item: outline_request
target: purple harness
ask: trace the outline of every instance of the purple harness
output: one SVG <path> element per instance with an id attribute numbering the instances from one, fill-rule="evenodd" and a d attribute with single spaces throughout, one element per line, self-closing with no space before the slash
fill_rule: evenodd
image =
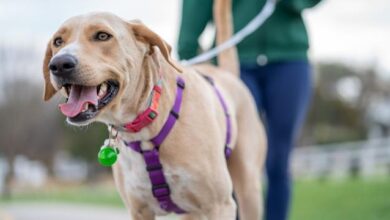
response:
<path id="1" fill-rule="evenodd" d="M 150 140 L 155 147 L 151 150 L 141 150 L 141 141 L 125 142 L 126 145 L 135 151 L 143 155 L 143 156 L 152 186 L 152 193 L 155 198 L 160 204 L 160 208 L 168 212 L 174 212 L 178 214 L 182 214 L 186 212 L 183 210 L 172 200 L 170 188 L 163 173 L 163 168 L 159 156 L 159 148 L 160 146 L 168 135 L 179 117 L 185 83 L 184 79 L 178 76 L 176 80 L 177 88 L 175 101 L 167 120 L 158 135 Z M 215 86 L 213 81 L 210 77 L 204 76 L 207 81 L 212 85 L 221 103 L 226 116 L 227 130 L 225 149 L 225 155 L 227 159 L 230 155 L 232 150 L 229 146 L 231 137 L 231 126 L 230 117 L 228 113 L 226 104 L 223 99 L 221 94 Z"/>

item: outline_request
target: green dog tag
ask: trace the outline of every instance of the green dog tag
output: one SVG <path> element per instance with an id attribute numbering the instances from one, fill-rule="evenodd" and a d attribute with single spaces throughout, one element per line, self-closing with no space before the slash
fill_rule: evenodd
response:
<path id="1" fill-rule="evenodd" d="M 113 148 L 109 146 L 103 146 L 100 150 L 98 154 L 98 160 L 100 164 L 107 167 L 111 166 L 115 163 L 117 159 L 118 151 Z"/>

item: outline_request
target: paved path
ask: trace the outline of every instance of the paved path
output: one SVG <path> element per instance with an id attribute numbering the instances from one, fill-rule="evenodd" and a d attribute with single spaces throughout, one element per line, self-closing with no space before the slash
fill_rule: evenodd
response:
<path id="1" fill-rule="evenodd" d="M 10 204 L 0 204 L 0 220 L 71 220 L 130 220 L 126 210 L 119 208 L 110 208 L 102 206 L 95 206 L 76 204 L 69 204 L 47 203 L 12 203 Z M 177 218 L 167 217 L 159 218 L 159 220 L 174 220 Z"/>

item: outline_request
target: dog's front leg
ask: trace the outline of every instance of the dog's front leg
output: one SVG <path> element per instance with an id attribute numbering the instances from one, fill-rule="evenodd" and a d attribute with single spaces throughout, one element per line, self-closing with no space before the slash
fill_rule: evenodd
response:
<path id="1" fill-rule="evenodd" d="M 229 220 L 235 220 L 236 218 L 236 211 L 237 207 L 235 202 L 231 196 L 229 199 L 222 203 L 213 205 L 213 206 L 206 214 L 207 219 L 210 220 L 222 220 L 220 219 Z"/>
<path id="2" fill-rule="evenodd" d="M 121 162 L 117 161 L 112 167 L 114 180 L 115 180 L 116 187 L 119 193 L 121 198 L 129 212 L 130 218 L 132 220 L 155 220 L 155 215 L 150 209 L 145 202 L 143 202 L 131 194 L 126 187 L 127 183 L 125 177 L 127 171 L 124 168 Z M 114 139 L 106 139 L 103 146 L 111 145 L 113 147 L 120 147 L 121 143 Z"/>
<path id="3" fill-rule="evenodd" d="M 131 220 L 155 220 L 155 216 L 150 210 L 144 209 L 140 211 L 139 209 L 138 211 L 130 208 L 130 212 Z"/>
<path id="4" fill-rule="evenodd" d="M 207 220 L 205 216 L 202 214 L 197 214 L 192 213 L 188 214 L 181 216 L 180 220 Z"/>
<path id="5" fill-rule="evenodd" d="M 150 210 L 145 202 L 140 202 L 142 201 L 138 200 L 127 191 L 126 192 L 125 186 L 126 184 L 122 167 L 120 163 L 116 163 L 113 167 L 113 173 L 115 182 L 119 193 L 127 209 L 128 210 L 132 220 L 154 220 L 155 218 L 155 214 Z"/>

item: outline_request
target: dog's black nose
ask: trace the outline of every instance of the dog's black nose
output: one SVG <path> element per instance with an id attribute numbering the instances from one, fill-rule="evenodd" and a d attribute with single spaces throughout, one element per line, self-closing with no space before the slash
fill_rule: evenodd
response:
<path id="1" fill-rule="evenodd" d="M 64 54 L 54 58 L 50 63 L 49 66 L 49 68 L 54 75 L 64 77 L 71 75 L 74 71 L 76 67 L 77 63 L 77 59 L 73 56 L 68 54 Z"/>

